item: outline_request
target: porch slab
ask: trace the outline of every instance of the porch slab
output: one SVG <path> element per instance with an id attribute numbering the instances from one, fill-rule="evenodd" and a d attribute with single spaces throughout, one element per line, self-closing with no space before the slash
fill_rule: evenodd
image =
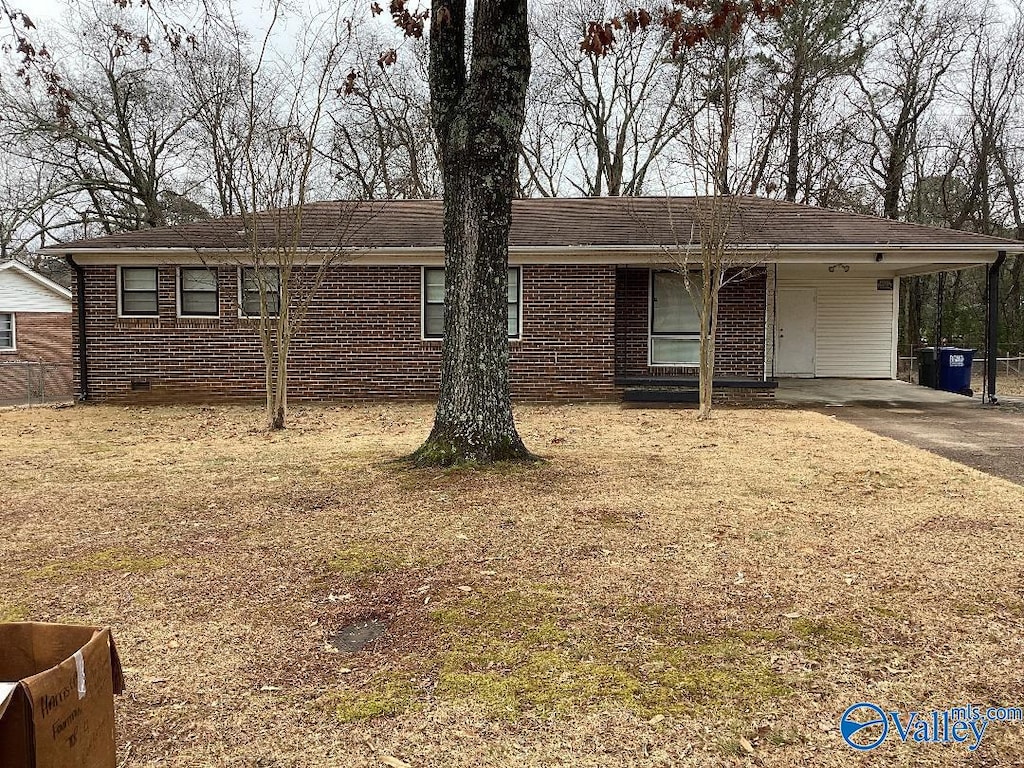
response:
<path id="1" fill-rule="evenodd" d="M 1024 399 L 1002 396 L 998 406 L 983 405 L 979 396 L 971 398 L 938 391 L 901 381 L 878 380 L 814 379 L 797 380 L 780 380 L 776 399 L 778 403 L 796 407 L 822 411 L 875 433 L 921 448 L 990 474 L 1024 485 Z"/>
<path id="2" fill-rule="evenodd" d="M 952 393 L 937 390 L 898 380 L 875 380 L 832 378 L 779 378 L 776 399 L 778 403 L 803 407 L 835 407 L 842 406 L 889 407 L 912 406 L 926 404 L 946 404 L 955 405 L 980 404 L 980 397 L 970 398 Z"/>

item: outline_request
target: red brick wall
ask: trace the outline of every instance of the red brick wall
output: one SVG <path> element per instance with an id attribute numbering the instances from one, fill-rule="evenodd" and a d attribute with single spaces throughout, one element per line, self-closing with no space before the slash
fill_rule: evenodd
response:
<path id="1" fill-rule="evenodd" d="M 15 351 L 0 351 L 0 362 L 9 361 L 39 361 L 71 364 L 71 314 L 63 313 L 15 312 Z"/>
<path id="2" fill-rule="evenodd" d="M 67 313 L 49 313 L 15 312 L 15 351 L 0 351 L 0 402 L 19 402 L 30 398 L 38 399 L 40 395 L 48 399 L 68 397 L 72 394 L 72 378 L 71 374 L 72 350 L 71 315 Z M 41 367 L 27 363 L 45 363 Z"/>
<path id="3" fill-rule="evenodd" d="M 86 266 L 87 327 L 90 395 L 91 399 L 194 400 L 215 397 L 252 398 L 262 394 L 263 361 L 254 320 L 238 319 L 236 266 L 219 268 L 221 318 L 187 319 L 176 318 L 176 267 L 159 267 L 159 319 L 122 319 L 117 317 L 116 266 Z M 333 268 L 315 300 L 301 333 L 294 339 L 290 359 L 290 396 L 297 398 L 428 398 L 436 395 L 440 368 L 440 340 L 421 341 L 421 268 L 414 266 L 344 266 Z M 522 399 L 605 399 L 615 397 L 614 378 L 615 268 L 610 266 L 523 266 L 522 340 L 510 342 L 512 395 Z M 132 382 L 149 381 L 150 391 L 132 391 Z"/>
<path id="4" fill-rule="evenodd" d="M 715 366 L 715 376 L 722 377 L 764 379 L 766 301 L 766 278 L 764 269 L 756 269 L 744 279 L 729 283 L 721 290 Z M 617 270 L 616 293 L 616 376 L 698 376 L 697 367 L 652 367 L 648 365 L 648 335 L 650 270 L 638 268 L 621 268 Z"/>

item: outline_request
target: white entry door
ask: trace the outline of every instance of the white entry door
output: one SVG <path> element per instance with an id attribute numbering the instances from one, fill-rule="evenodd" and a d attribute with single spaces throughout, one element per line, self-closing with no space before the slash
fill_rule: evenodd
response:
<path id="1" fill-rule="evenodd" d="M 776 315 L 776 374 L 783 376 L 813 376 L 815 371 L 816 297 L 816 289 L 781 289 L 777 292 Z"/>

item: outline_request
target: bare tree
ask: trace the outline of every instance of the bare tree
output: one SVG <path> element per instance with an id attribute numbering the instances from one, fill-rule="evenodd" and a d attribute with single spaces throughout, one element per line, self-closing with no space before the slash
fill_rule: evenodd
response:
<path id="1" fill-rule="evenodd" d="M 570 170 L 571 155 L 567 150 L 566 129 L 563 125 L 564 117 L 560 106 L 543 97 L 539 92 L 543 87 L 536 85 L 537 80 L 532 80 L 527 96 L 527 108 L 520 144 L 519 195 L 525 196 L 557 197 L 572 186 L 565 179 Z"/>
<path id="2" fill-rule="evenodd" d="M 177 57 L 175 71 L 182 88 L 182 96 L 187 110 L 193 117 L 189 133 L 196 146 L 196 161 L 205 165 L 205 177 L 202 168 L 192 168 L 193 175 L 203 180 L 195 195 L 220 215 L 234 215 L 241 209 L 237 196 L 243 174 L 243 149 L 248 128 L 246 102 L 238 84 L 251 74 L 249 57 L 239 55 L 239 46 L 245 39 L 237 29 L 229 27 L 227 35 L 222 27 L 208 30 L 195 49 L 187 56 Z M 254 99 L 263 99 L 267 94 L 255 94 Z M 257 80 L 255 87 L 262 87 Z"/>
<path id="3" fill-rule="evenodd" d="M 998 234 L 1014 207 L 1011 185 L 1000 167 L 1000 160 L 1019 139 L 1011 134 L 1013 121 L 1019 113 L 1021 106 L 1018 88 L 1024 74 L 1024 17 L 1018 8 L 1016 19 L 1011 23 L 982 18 L 973 35 L 972 57 L 969 76 L 962 98 L 970 110 L 971 183 L 967 204 L 977 201 L 973 230 L 989 234 Z M 971 218 L 971 214 L 962 210 L 953 225 Z"/>
<path id="4" fill-rule="evenodd" d="M 922 121 L 932 106 L 946 73 L 964 50 L 966 8 L 947 5 L 935 8 L 920 0 L 901 0 L 884 20 L 891 28 L 875 47 L 875 54 L 863 73 L 856 73 L 855 77 L 861 96 L 857 107 L 863 118 L 864 135 L 857 138 L 864 151 L 863 169 L 881 198 L 881 212 L 886 218 L 901 218 L 905 185 L 917 149 Z"/>
<path id="5" fill-rule="evenodd" d="M 51 222 L 50 210 L 57 202 L 68 187 L 69 181 L 66 175 L 49 166 L 9 157 L 6 164 L 0 170 L 0 261 L 14 258 L 29 259 L 32 248 L 46 245 L 51 232 L 63 226 L 63 218 Z"/>
<path id="6" fill-rule="evenodd" d="M 274 57 L 272 41 L 286 10 L 283 1 L 270 5 L 270 18 L 253 62 L 249 62 L 243 34 L 233 25 L 236 62 L 229 70 L 235 74 L 236 97 L 229 103 L 242 107 L 240 115 L 227 109 L 221 116 L 229 123 L 207 125 L 212 137 L 241 126 L 240 144 L 226 160 L 231 170 L 218 178 L 226 187 L 225 197 L 237 208 L 238 233 L 227 230 L 225 246 L 235 245 L 240 234 L 243 247 L 240 264 L 242 315 L 255 318 L 264 360 L 267 428 L 274 430 L 286 427 L 289 379 L 288 363 L 291 344 L 330 270 L 352 254 L 347 247 L 352 231 L 352 217 L 340 210 L 312 221 L 312 201 L 323 196 L 330 185 L 318 162 L 329 135 L 328 107 L 343 86 L 342 59 L 348 43 L 345 20 L 337 8 L 303 20 L 304 27 L 286 61 Z"/>
<path id="7" fill-rule="evenodd" d="M 423 41 L 412 41 L 404 47 L 405 54 L 389 67 L 380 64 L 381 51 L 386 49 L 387 43 L 377 35 L 356 42 L 353 73 L 359 73 L 340 107 L 332 112 L 334 131 L 330 160 L 337 170 L 337 180 L 346 196 L 365 199 L 427 198 L 441 195 L 441 183 L 437 141 L 431 125 L 430 104 L 427 82 L 427 50 Z"/>
<path id="8" fill-rule="evenodd" d="M 738 31 L 722 30 L 705 49 L 705 58 L 714 64 L 704 85 L 707 91 L 701 102 L 705 104 L 690 124 L 689 159 L 693 187 L 698 193 L 687 212 L 674 211 L 669 197 L 669 215 L 675 241 L 665 252 L 690 300 L 699 324 L 699 420 L 711 418 L 713 405 L 715 363 L 720 297 L 725 286 L 749 278 L 764 260 L 738 251 L 735 247 L 756 224 L 733 191 L 747 188 L 756 169 L 757 152 L 738 152 L 736 132 L 738 103 L 745 88 L 748 61 L 743 54 L 743 37 Z M 685 214 L 681 221 L 691 222 L 685 230 L 680 222 L 680 212 Z"/>
<path id="9" fill-rule="evenodd" d="M 964 50 L 968 15 L 966 8 L 949 5 L 937 6 L 921 0 L 900 0 L 885 8 L 885 13 L 877 23 L 883 29 L 863 69 L 855 74 L 859 95 L 852 103 L 857 113 L 851 118 L 849 134 L 860 147 L 862 179 L 872 188 L 877 204 L 873 212 L 892 219 L 905 218 L 909 212 L 906 193 L 913 180 L 928 175 L 922 166 L 928 155 L 926 133 L 930 132 L 934 104 L 944 85 L 945 79 Z M 921 335 L 921 317 L 928 277 L 913 277 L 901 283 L 904 299 L 901 304 L 912 313 L 905 327 L 908 346 L 916 345 Z"/>
<path id="10" fill-rule="evenodd" d="M 859 68 L 868 45 L 866 33 L 868 3 L 864 0 L 807 0 L 788 7 L 777 23 L 757 30 L 755 38 L 759 48 L 755 58 L 760 70 L 756 85 L 771 105 L 764 152 L 752 178 L 750 188 L 754 193 L 766 183 L 765 176 L 772 155 L 781 147 L 781 173 L 785 200 L 806 202 L 822 192 L 816 188 L 828 174 L 827 169 L 836 163 L 838 146 L 828 138 L 843 134 L 835 93 L 853 82 L 849 76 Z"/>
<path id="11" fill-rule="evenodd" d="M 1017 160 L 1006 160 L 1019 154 L 1021 137 L 1019 84 L 1024 72 L 1024 31 L 1019 7 L 1008 20 L 1002 7 L 982 7 L 969 36 L 969 60 L 963 77 L 954 78 L 949 84 L 947 102 L 954 117 L 932 132 L 936 138 L 926 143 L 928 150 L 917 155 L 932 158 L 925 172 L 919 172 L 911 192 L 909 216 L 917 221 L 1000 236 L 1019 236 L 1020 206 L 1017 190 L 1021 174 Z M 983 334 L 982 321 L 987 283 L 981 270 L 954 272 L 949 280 L 943 280 L 943 306 L 938 334 L 980 339 Z M 1006 265 L 1007 288 L 1001 301 L 1006 340 L 1021 338 L 1020 277 L 1019 259 L 1011 258 Z M 920 278 L 910 281 L 906 325 L 912 339 L 926 308 L 914 293 L 933 288 L 928 281 Z"/>
<path id="12" fill-rule="evenodd" d="M 673 36 L 660 27 L 641 29 L 604 54 L 580 49 L 579 32 L 590 19 L 605 17 L 617 11 L 619 6 L 605 0 L 575 0 L 543 6 L 532 15 L 531 32 L 535 40 L 534 71 L 529 92 L 526 128 L 521 146 L 524 191 L 550 195 L 568 190 L 585 196 L 642 194 L 654 163 L 678 144 L 687 123 L 687 114 L 679 106 L 693 97 L 685 60 L 688 52 L 685 48 L 672 55 Z"/>
<path id="13" fill-rule="evenodd" d="M 142 33 L 141 21 L 129 9 L 75 4 L 71 8 L 71 27 L 62 34 L 50 29 L 50 47 L 63 55 L 50 64 L 44 78 L 27 78 L 19 92 L 8 88 L 4 108 L 10 131 L 19 139 L 11 151 L 60 171 L 69 170 L 76 183 L 67 192 L 78 194 L 75 202 L 83 224 L 98 224 L 105 233 L 167 224 L 164 193 L 187 181 L 184 171 L 192 151 L 185 133 L 194 115 L 185 109 L 170 68 L 171 54 L 160 49 Z M 191 191 L 183 187 L 178 196 Z"/>
<path id="14" fill-rule="evenodd" d="M 408 37 L 422 37 L 429 17 L 431 115 L 438 142 L 444 188 L 445 312 L 441 386 L 433 428 L 424 445 L 413 454 L 412 462 L 422 465 L 450 465 L 464 462 L 527 461 L 532 459 L 516 430 L 509 389 L 507 321 L 508 239 L 511 222 L 511 202 L 519 184 L 517 168 L 531 63 L 527 0 L 476 0 L 470 30 L 469 7 L 463 0 L 433 0 L 430 9 L 408 8 L 405 0 L 393 0 L 389 8 L 393 21 Z M 620 37 L 654 25 L 669 32 L 671 55 L 702 43 L 716 30 L 741 27 L 751 18 L 777 17 L 788 0 L 726 3 L 683 0 L 672 4 L 675 11 L 653 19 L 645 9 L 628 8 L 619 15 L 588 21 L 579 50 L 599 56 L 613 52 Z"/>

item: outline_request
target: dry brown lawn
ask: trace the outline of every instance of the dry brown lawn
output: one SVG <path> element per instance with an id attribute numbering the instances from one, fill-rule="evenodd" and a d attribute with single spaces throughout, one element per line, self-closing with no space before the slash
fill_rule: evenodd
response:
<path id="1" fill-rule="evenodd" d="M 997 374 L 997 382 L 996 391 L 999 396 L 1005 395 L 1010 396 L 1024 396 L 1024 375 L 1017 374 L 1013 372 L 1007 373 L 1001 370 Z M 972 379 L 972 388 L 974 388 L 976 394 L 982 392 L 984 383 L 982 374 L 975 370 Z"/>
<path id="2" fill-rule="evenodd" d="M 120 756 L 125 766 L 415 766 L 671 766 L 1024 765 L 1024 728 L 993 723 L 974 755 L 959 746 L 886 744 L 868 756 L 855 753 L 841 741 L 836 722 L 847 705 L 864 700 L 899 709 L 939 709 L 963 703 L 1024 705 L 1024 489 L 821 415 L 796 411 L 724 410 L 710 423 L 696 423 L 692 411 L 608 406 L 520 407 L 523 437 L 549 461 L 539 467 L 415 472 L 389 461 L 416 448 L 431 424 L 429 405 L 296 408 L 289 431 L 271 436 L 259 431 L 260 413 L 246 407 L 146 408 L 87 407 L 0 411 L 0 618 L 111 624 L 126 669 L 127 691 L 118 700 Z M 337 653 L 327 642 L 340 628 L 368 616 L 387 621 L 389 631 L 359 654 Z"/>

